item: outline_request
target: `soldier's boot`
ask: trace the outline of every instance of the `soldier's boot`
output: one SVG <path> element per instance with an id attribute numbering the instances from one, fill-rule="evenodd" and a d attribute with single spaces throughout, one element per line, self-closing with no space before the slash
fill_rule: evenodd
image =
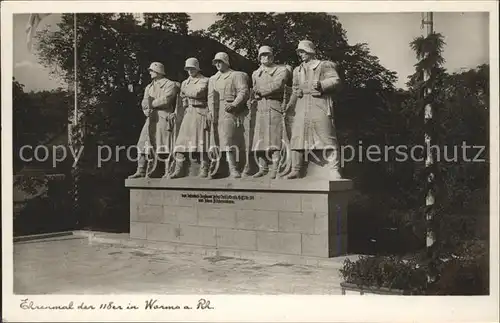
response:
<path id="1" fill-rule="evenodd" d="M 342 179 L 342 177 L 340 171 L 340 163 L 338 153 L 339 152 L 335 150 L 335 151 L 330 152 L 327 159 L 328 163 L 327 166 L 330 172 L 329 177 L 330 180 L 335 180 Z"/>
<path id="2" fill-rule="evenodd" d="M 146 176 L 146 168 L 147 164 L 146 157 L 143 153 L 139 157 L 136 172 L 128 177 L 130 179 L 138 178 L 142 178 Z"/>
<path id="3" fill-rule="evenodd" d="M 274 151 L 272 155 L 272 162 L 269 169 L 269 174 L 271 179 L 275 179 L 277 175 L 278 170 L 278 166 L 280 158 L 280 152 L 278 151 Z"/>
<path id="4" fill-rule="evenodd" d="M 199 173 L 199 177 L 204 178 L 208 177 L 208 170 L 209 166 L 208 157 L 205 153 L 202 153 L 201 157 Z"/>
<path id="5" fill-rule="evenodd" d="M 241 175 L 237 168 L 236 161 L 235 151 L 228 151 L 227 154 L 227 160 L 231 177 L 234 178 L 241 178 Z"/>
<path id="6" fill-rule="evenodd" d="M 245 164 L 244 168 L 241 175 L 243 177 L 249 177 L 250 175 L 250 166 L 248 162 L 248 160 Z"/>
<path id="7" fill-rule="evenodd" d="M 169 178 L 174 179 L 179 178 L 183 176 L 182 172 L 183 172 L 184 165 L 185 161 L 185 157 L 183 153 L 176 153 L 175 158 L 175 167 L 174 171 Z M 166 162 L 165 175 L 166 176 L 168 176 L 168 171 L 169 171 L 167 163 Z"/>
<path id="8" fill-rule="evenodd" d="M 214 161 L 210 161 L 209 163 L 208 161 L 208 165 L 207 178 L 210 179 L 215 179 L 216 177 L 216 175 L 214 170 L 216 167 L 216 162 Z"/>
<path id="9" fill-rule="evenodd" d="M 249 151 L 245 151 L 245 164 L 241 173 L 241 177 L 247 178 L 245 177 L 251 177 L 250 173 L 251 171 L 250 163 L 251 157 L 251 150 Z"/>
<path id="10" fill-rule="evenodd" d="M 268 167 L 267 160 L 263 157 L 258 157 L 258 163 L 259 171 L 255 174 L 253 176 L 254 178 L 258 178 L 263 176 L 267 174 L 269 170 Z"/>
<path id="11" fill-rule="evenodd" d="M 286 179 L 295 179 L 300 177 L 301 165 L 302 167 L 303 152 L 301 151 L 293 150 L 292 153 L 292 162 L 291 173 L 286 176 Z"/>

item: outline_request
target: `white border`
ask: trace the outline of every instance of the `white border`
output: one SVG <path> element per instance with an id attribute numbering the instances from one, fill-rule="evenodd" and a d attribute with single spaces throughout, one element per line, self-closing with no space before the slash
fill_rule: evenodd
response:
<path id="1" fill-rule="evenodd" d="M 395 321 L 444 322 L 497 322 L 499 318 L 498 276 L 499 180 L 499 151 L 498 6 L 494 1 L 270 1 L 116 1 L 17 1 L 1 3 L 1 14 L 2 94 L 2 189 L 3 277 L 2 319 L 6 321 L 142 321 L 215 321 L 219 322 L 234 321 L 316 321 L 320 322 L 333 321 L 352 322 L 356 321 L 391 322 Z M 475 12 L 485 11 L 490 13 L 490 69 L 491 73 L 490 138 L 491 178 L 490 195 L 491 269 L 490 280 L 491 296 L 460 297 L 344 296 L 243 296 L 221 295 L 207 297 L 216 308 L 212 311 L 123 311 L 119 313 L 100 311 L 87 312 L 23 311 L 19 307 L 21 295 L 13 295 L 12 244 L 12 209 L 12 110 L 12 91 L 13 53 L 12 41 L 13 13 L 41 12 L 95 12 L 97 7 L 102 12 L 133 12 L 188 12 L 195 7 L 197 12 L 264 11 L 384 12 L 420 12 L 424 11 Z M 202 295 L 181 296 L 147 295 L 112 295 L 102 296 L 49 295 L 28 297 L 35 302 L 45 304 L 54 303 L 63 304 L 72 299 L 76 304 L 82 301 L 96 304 L 110 300 L 126 304 L 132 301 L 141 305 L 151 297 L 156 297 L 166 304 L 194 305 Z"/>

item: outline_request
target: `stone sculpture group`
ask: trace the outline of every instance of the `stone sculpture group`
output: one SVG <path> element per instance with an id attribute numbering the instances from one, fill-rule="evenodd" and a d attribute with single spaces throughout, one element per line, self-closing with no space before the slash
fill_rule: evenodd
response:
<path id="1" fill-rule="evenodd" d="M 231 69 L 228 53 L 218 52 L 212 61 L 219 72 L 209 78 L 201 74 L 198 59 L 189 57 L 185 62 L 185 69 L 190 76 L 180 84 L 166 78 L 164 66 L 156 61 L 148 67 L 152 80 L 145 89 L 142 107 L 146 120 L 138 141 L 139 155 L 137 171 L 128 178 L 148 177 L 152 162 L 148 156 L 151 152 L 165 160 L 164 178 L 174 179 L 185 176 L 186 157 L 196 155 L 200 165 L 198 177 L 213 178 L 219 167 L 212 167 L 213 156 L 225 155 L 231 179 L 243 176 L 237 166 L 238 148 L 243 136 L 242 129 L 245 116 L 250 109 L 256 109 L 251 150 L 256 158 L 258 170 L 252 177 L 258 178 L 267 175 L 274 180 L 277 176 L 283 149 L 288 149 L 290 168 L 285 178 L 289 179 L 300 178 L 306 155 L 309 151 L 320 152 L 325 158 L 330 181 L 340 179 L 340 166 L 334 119 L 333 90 L 340 80 L 333 62 L 316 59 L 316 48 L 310 40 L 302 40 L 296 48 L 302 63 L 292 71 L 289 66 L 275 64 L 272 47 L 262 46 L 258 51 L 259 68 L 251 74 L 251 83 L 246 73 Z M 291 109 L 295 113 L 289 138 L 286 131 L 285 117 Z M 185 110 L 178 132 L 176 120 L 180 106 Z M 287 85 L 291 81 L 291 89 Z"/>

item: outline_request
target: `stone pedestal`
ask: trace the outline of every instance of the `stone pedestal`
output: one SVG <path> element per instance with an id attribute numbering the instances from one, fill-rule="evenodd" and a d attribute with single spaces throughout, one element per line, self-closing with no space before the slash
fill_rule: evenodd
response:
<path id="1" fill-rule="evenodd" d="M 353 184 L 350 180 L 331 181 L 306 179 L 292 180 L 220 179 L 214 180 L 190 178 L 172 180 L 162 179 L 126 179 L 126 185 L 130 190 L 130 238 L 195 246 L 228 251 L 249 251 L 255 254 L 274 254 L 326 258 L 345 255 L 347 250 L 347 218 L 348 196 Z"/>

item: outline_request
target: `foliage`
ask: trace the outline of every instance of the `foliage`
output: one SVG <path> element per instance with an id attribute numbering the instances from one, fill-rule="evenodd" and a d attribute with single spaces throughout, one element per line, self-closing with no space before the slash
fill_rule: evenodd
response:
<path id="1" fill-rule="evenodd" d="M 63 176 L 41 176 L 19 175 L 14 177 L 14 188 L 16 192 L 21 192 L 25 199 L 21 201 L 14 201 L 14 206 L 13 231 L 14 236 L 45 233 L 77 229 L 77 219 L 75 215 L 69 211 L 70 205 L 68 197 L 68 180 Z"/>
<path id="2" fill-rule="evenodd" d="M 455 254 L 446 262 L 442 262 L 439 268 L 440 279 L 432 286 L 428 289 L 428 294 L 443 295 L 487 295 L 489 292 L 489 249 L 486 242 L 478 240 L 470 240 L 461 244 L 459 248 L 455 250 Z"/>
<path id="3" fill-rule="evenodd" d="M 414 50 L 419 61 L 415 65 L 416 69 L 416 73 L 410 77 L 410 86 L 414 88 L 421 88 L 422 86 L 429 87 L 433 84 L 433 77 L 438 77 L 441 70 L 441 67 L 445 61 L 442 56 L 443 48 L 445 45 L 443 35 L 436 32 L 425 37 L 421 36 L 415 39 L 410 43 L 410 47 Z M 424 78 L 422 78 L 424 71 L 429 71 L 431 79 L 428 82 L 428 84 L 422 84 Z"/>
<path id="4" fill-rule="evenodd" d="M 39 176 L 31 176 L 28 175 L 24 176 L 14 176 L 13 186 L 18 187 L 24 192 L 28 195 L 39 195 L 41 189 L 48 185 L 48 177 L 44 176 L 43 177 Z"/>
<path id="5" fill-rule="evenodd" d="M 144 13 L 143 16 L 144 22 L 143 26 L 145 26 L 149 29 L 155 28 L 184 35 L 188 33 L 188 24 L 191 19 L 189 15 L 185 13 Z"/>
<path id="6" fill-rule="evenodd" d="M 36 146 L 42 144 L 49 145 L 52 140 L 63 134 L 66 130 L 68 108 L 71 104 L 69 93 L 61 88 L 49 91 L 27 92 L 24 91 L 24 86 L 13 78 L 13 142 L 14 172 L 19 171 L 25 164 L 21 159 L 19 155 L 20 147 L 27 145 Z"/>
<path id="7" fill-rule="evenodd" d="M 343 267 L 340 271 L 341 276 L 345 282 L 355 284 L 359 286 L 366 286 L 402 290 L 406 293 L 415 294 L 422 294 L 425 290 L 427 278 L 425 270 L 418 265 L 415 261 L 394 257 L 371 257 L 362 256 L 357 261 L 352 261 L 347 258 L 344 262 Z"/>
<path id="8" fill-rule="evenodd" d="M 296 66 L 300 63 L 296 54 L 297 43 L 301 40 L 307 38 L 318 44 L 317 52 L 320 57 L 325 58 L 337 57 L 347 46 L 345 34 L 335 16 L 317 13 L 218 13 L 219 19 L 207 29 L 218 40 L 245 54 L 251 61 L 256 61 L 259 47 L 265 45 L 271 46 L 275 52 L 275 57 L 278 62 L 285 63 Z"/>
<path id="9" fill-rule="evenodd" d="M 360 287 L 384 288 L 402 290 L 405 294 L 422 295 L 487 295 L 489 290 L 489 258 L 486 246 L 477 240 L 469 243 L 464 243 L 461 248 L 456 250 L 456 255 L 449 258 L 440 259 L 437 266 L 438 280 L 433 283 L 428 283 L 427 278 L 428 264 L 422 255 L 406 259 L 401 257 L 362 256 L 356 262 L 346 259 L 340 272 L 342 279 L 347 283 L 355 284 Z"/>
<path id="10" fill-rule="evenodd" d="M 218 13 L 220 19 L 210 26 L 208 30 L 214 38 L 242 53 L 256 63 L 259 46 L 268 45 L 273 48 L 276 62 L 297 66 L 301 63 L 296 53 L 296 46 L 300 40 L 307 39 L 313 41 L 316 45 L 317 56 L 321 59 L 328 59 L 338 64 L 339 71 L 344 80 L 345 86 L 351 88 L 362 88 L 366 87 L 379 88 L 393 88 L 396 80 L 396 73 L 388 70 L 380 64 L 377 57 L 370 55 L 368 47 L 364 44 L 349 45 L 346 37 L 346 33 L 336 16 L 324 13 Z"/>

